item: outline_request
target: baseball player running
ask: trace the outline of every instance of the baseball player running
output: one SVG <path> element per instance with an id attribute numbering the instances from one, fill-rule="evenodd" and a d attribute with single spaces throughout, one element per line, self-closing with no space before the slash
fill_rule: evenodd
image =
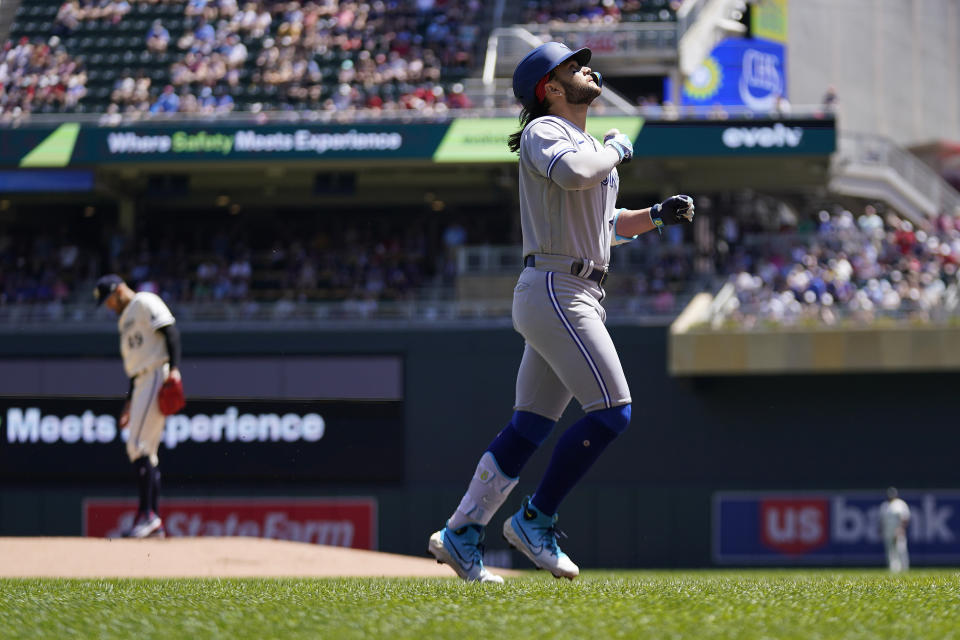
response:
<path id="1" fill-rule="evenodd" d="M 524 498 L 518 511 L 503 524 L 503 537 L 536 565 L 557 577 L 576 578 L 580 568 L 558 547 L 557 508 L 611 442 L 629 426 L 631 412 L 631 395 L 614 345 L 604 324 L 606 313 L 601 305 L 611 246 L 627 242 L 657 227 L 691 221 L 695 211 L 691 197 L 678 195 L 650 208 L 636 210 L 616 208 L 619 179 L 616 166 L 631 160 L 633 149 L 629 138 L 615 130 L 608 131 L 602 143 L 586 132 L 587 108 L 601 93 L 602 77 L 587 67 L 592 52 L 585 47 L 574 52 L 561 43 L 550 42 L 536 48 L 520 61 L 513 75 L 514 93 L 521 103 L 520 130 L 510 137 L 509 148 L 519 154 L 519 191 L 525 267 L 514 290 L 512 315 L 515 329 L 526 339 L 516 383 L 516 399 L 512 419 L 483 453 L 461 502 L 442 529 L 430 537 L 427 551 L 467 581 L 502 583 L 502 578 L 486 570 L 482 562 L 484 529 L 518 482 L 519 472 L 550 433 L 573 396 L 586 414 L 559 438 L 546 471 L 532 497 Z"/>
<path id="2" fill-rule="evenodd" d="M 158 468 L 158 450 L 165 423 L 165 417 L 159 408 L 157 398 L 162 384 L 168 379 L 179 380 L 181 376 L 178 368 L 181 352 L 179 331 L 175 325 L 175 319 L 160 297 L 150 292 L 134 292 L 118 275 L 110 274 L 99 278 L 93 294 L 99 305 L 104 304 L 119 316 L 120 348 L 125 371 L 131 382 L 127 400 L 119 421 L 120 427 L 127 432 L 126 451 L 136 470 L 139 492 L 138 512 L 131 528 L 122 535 L 135 538 L 162 537 L 165 532 L 157 507 L 160 484 L 160 472 Z"/>

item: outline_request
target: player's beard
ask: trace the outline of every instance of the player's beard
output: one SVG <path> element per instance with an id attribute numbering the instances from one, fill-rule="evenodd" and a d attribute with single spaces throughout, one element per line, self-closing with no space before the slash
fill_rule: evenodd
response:
<path id="1" fill-rule="evenodd" d="M 586 82 L 582 84 L 575 84 L 574 82 L 561 80 L 565 91 L 566 100 L 570 104 L 579 105 L 583 104 L 588 105 L 592 103 L 601 93 L 601 88 L 594 83 Z"/>

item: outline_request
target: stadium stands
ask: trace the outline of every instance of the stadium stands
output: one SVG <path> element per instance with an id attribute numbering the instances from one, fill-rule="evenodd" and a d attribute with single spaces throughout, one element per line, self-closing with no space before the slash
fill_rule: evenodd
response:
<path id="1" fill-rule="evenodd" d="M 610 24 L 621 22 L 669 22 L 676 21 L 676 12 L 681 3 L 677 0 L 533 0 L 527 2 L 523 14 L 523 21 L 527 23 L 548 23 L 552 22 Z"/>
<path id="2" fill-rule="evenodd" d="M 2 59 L 0 63 L 0 114 L 12 116 L 36 111 L 44 113 L 73 110 L 87 93 L 87 77 L 77 59 L 71 57 L 60 44 L 58 38 L 53 37 L 48 44 L 33 42 L 23 37 L 15 44 L 9 41 L 4 45 Z"/>
<path id="3" fill-rule="evenodd" d="M 960 234 L 954 218 L 942 215 L 929 229 L 915 229 L 912 223 L 890 215 L 885 222 L 872 206 L 868 206 L 864 214 L 857 218 L 848 210 L 840 209 L 833 214 L 825 210 L 819 212 L 817 229 L 814 233 L 747 236 L 729 252 L 730 278 L 735 293 L 725 314 L 728 324 L 745 327 L 761 324 L 792 325 L 809 323 L 833 325 L 847 321 L 863 324 L 870 323 L 881 317 L 922 322 L 942 320 L 956 302 L 960 256 Z"/>
<path id="4" fill-rule="evenodd" d="M 135 239 L 111 226 L 91 234 L 81 226 L 66 225 L 55 232 L 26 225 L 10 225 L 0 233 L 0 307 L 57 303 L 87 304 L 92 281 L 105 270 L 123 273 L 139 288 L 156 291 L 172 302 L 206 304 L 247 303 L 278 309 L 301 303 L 334 302 L 357 306 L 424 300 L 455 300 L 460 277 L 489 274 L 514 276 L 518 249 L 509 242 L 509 229 L 474 216 L 451 217 L 366 215 L 362 223 L 343 216 L 294 216 L 277 225 L 271 216 L 229 216 L 211 212 L 191 214 L 191 234 L 175 238 L 158 218 L 138 231 Z M 922 230 L 893 215 L 882 216 L 870 205 L 858 217 L 838 205 L 784 217 L 775 210 L 775 200 L 755 198 L 753 204 L 706 197 L 702 208 L 712 221 L 711 246 L 706 248 L 671 227 L 663 238 L 651 234 L 615 251 L 609 301 L 629 312 L 670 315 L 696 291 L 716 291 L 727 281 L 736 293 L 724 313 L 728 325 L 873 322 L 878 316 L 927 322 L 942 320 L 956 297 L 960 259 L 960 227 L 946 215 Z M 480 298 L 508 297 L 506 290 L 481 293 Z M 480 264 L 501 265 L 489 271 Z"/>
<path id="5" fill-rule="evenodd" d="M 159 221 L 155 228 L 143 229 L 136 239 L 107 224 L 90 232 L 83 223 L 65 224 L 54 232 L 27 223 L 0 228 L 0 305 L 58 302 L 88 303 L 91 287 L 98 274 L 108 271 L 121 272 L 140 288 L 162 292 L 165 298 L 176 302 L 245 301 L 273 302 L 282 299 L 302 301 L 330 301 L 354 299 L 397 300 L 410 299 L 428 289 L 435 295 L 449 291 L 455 277 L 454 257 L 448 228 L 426 219 L 408 227 L 409 219 L 370 216 L 362 223 L 343 224 L 336 215 L 307 223 L 290 222 L 272 225 L 271 234 L 263 231 L 270 218 L 261 218 L 253 227 L 234 217 L 225 223 L 222 212 L 217 216 L 196 215 L 191 233 L 180 237 L 164 231 Z M 456 237 L 484 242 L 484 223 L 471 224 L 466 219 Z"/>
<path id="6" fill-rule="evenodd" d="M 31 89 L 21 88 L 4 98 L 4 113 L 18 107 L 22 112 L 89 112 L 140 116 L 148 113 L 292 110 L 422 110 L 439 112 L 469 106 L 459 82 L 476 67 L 485 37 L 481 17 L 483 5 L 476 0 L 376 0 L 372 2 L 271 2 L 263 0 L 238 4 L 233 0 L 147 1 L 131 4 L 124 0 L 98 2 L 23 0 L 11 30 L 11 41 L 37 49 L 49 48 L 60 77 L 52 90 L 28 101 L 20 96 Z M 23 81 L 29 88 L 38 81 L 31 72 Z M 47 93 L 65 96 L 48 99 Z"/>

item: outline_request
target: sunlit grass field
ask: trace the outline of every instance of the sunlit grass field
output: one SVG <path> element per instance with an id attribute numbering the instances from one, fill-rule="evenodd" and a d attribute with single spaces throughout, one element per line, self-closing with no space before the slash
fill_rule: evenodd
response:
<path id="1" fill-rule="evenodd" d="M 424 640 L 434 638 L 502 640 L 508 638 L 731 638 L 742 639 L 803 638 L 960 639 L 960 570 L 916 570 L 896 577 L 879 570 L 719 571 L 673 571 L 587 572 L 572 583 L 536 572 L 510 579 L 502 586 L 467 584 L 455 579 L 308 579 L 0 580 L 0 638 L 379 638 Z"/>

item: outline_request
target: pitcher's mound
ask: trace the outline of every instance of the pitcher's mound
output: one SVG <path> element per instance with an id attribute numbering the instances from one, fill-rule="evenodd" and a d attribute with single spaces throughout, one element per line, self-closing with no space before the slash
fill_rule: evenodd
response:
<path id="1" fill-rule="evenodd" d="M 51 577 L 74 578 L 147 577 L 454 577 L 453 570 L 431 559 L 377 552 L 269 539 L 234 537 L 213 538 L 207 537 L 133 540 L 89 538 L 49 537 L 45 538 L 0 538 L 0 577 Z"/>

